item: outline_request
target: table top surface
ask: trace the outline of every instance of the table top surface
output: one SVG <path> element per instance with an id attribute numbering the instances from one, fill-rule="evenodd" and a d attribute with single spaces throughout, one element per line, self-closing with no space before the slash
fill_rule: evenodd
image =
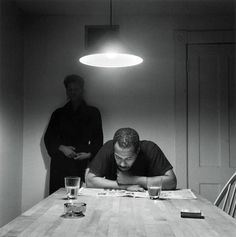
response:
<path id="1" fill-rule="evenodd" d="M 236 236 L 236 220 L 225 213 L 205 199 L 197 195 L 197 199 L 173 199 L 151 200 L 147 198 L 118 197 L 110 196 L 78 196 L 77 202 L 84 202 L 88 205 L 84 217 L 76 218 L 63 218 L 65 198 L 65 189 L 60 189 L 6 225 L 0 228 L 0 236 L 58 236 L 81 236 L 85 237 L 90 236 L 110 236 L 114 237 L 121 236 L 151 236 L 155 237 L 160 236 L 190 237 L 205 236 L 209 237 Z M 184 218 L 179 217 L 181 209 L 197 209 L 201 210 L 205 218 L 204 219 Z"/>

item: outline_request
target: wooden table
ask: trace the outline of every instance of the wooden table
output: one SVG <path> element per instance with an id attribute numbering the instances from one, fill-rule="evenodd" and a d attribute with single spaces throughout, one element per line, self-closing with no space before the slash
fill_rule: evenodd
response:
<path id="1" fill-rule="evenodd" d="M 120 236 L 125 237 L 148 236 L 159 237 L 157 236 L 193 237 L 201 236 L 208 237 L 221 237 L 225 236 L 232 237 L 236 236 L 236 220 L 229 216 L 206 200 L 200 197 L 190 200 L 151 200 L 147 198 L 113 197 L 85 196 L 79 196 L 78 201 L 87 203 L 87 209 L 84 217 L 75 219 L 67 219 L 60 217 L 63 213 L 65 200 L 63 200 L 65 193 L 65 189 L 61 189 L 56 192 L 39 203 L 0 229 L 0 236 L 25 236 L 23 237 L 44 236 L 79 236 L 83 237 L 92 236 L 112 236 L 116 237 Z M 180 209 L 193 208 L 201 209 L 205 217 L 204 219 L 180 218 Z"/>

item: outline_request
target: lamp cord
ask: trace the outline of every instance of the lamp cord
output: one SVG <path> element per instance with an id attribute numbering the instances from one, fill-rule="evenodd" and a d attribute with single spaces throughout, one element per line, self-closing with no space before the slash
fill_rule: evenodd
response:
<path id="1" fill-rule="evenodd" d="M 112 0 L 110 0 L 110 26 L 112 26 Z"/>

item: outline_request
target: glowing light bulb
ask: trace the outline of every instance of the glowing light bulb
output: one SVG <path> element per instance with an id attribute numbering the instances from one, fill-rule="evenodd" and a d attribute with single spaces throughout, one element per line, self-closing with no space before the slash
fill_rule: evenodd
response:
<path id="1" fill-rule="evenodd" d="M 107 58 L 110 59 L 114 59 L 115 58 L 117 53 L 113 53 L 109 52 L 111 53 L 106 53 Z"/>

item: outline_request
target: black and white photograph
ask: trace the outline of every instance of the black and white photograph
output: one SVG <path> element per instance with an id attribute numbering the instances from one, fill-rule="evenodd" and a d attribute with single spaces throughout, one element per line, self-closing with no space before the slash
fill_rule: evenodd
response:
<path id="1" fill-rule="evenodd" d="M 158 237 L 197 237 L 236 236 L 236 32 L 236 0 L 0 0 L 0 237 L 62 236 L 75 237 L 79 236 L 88 237 Z"/>

